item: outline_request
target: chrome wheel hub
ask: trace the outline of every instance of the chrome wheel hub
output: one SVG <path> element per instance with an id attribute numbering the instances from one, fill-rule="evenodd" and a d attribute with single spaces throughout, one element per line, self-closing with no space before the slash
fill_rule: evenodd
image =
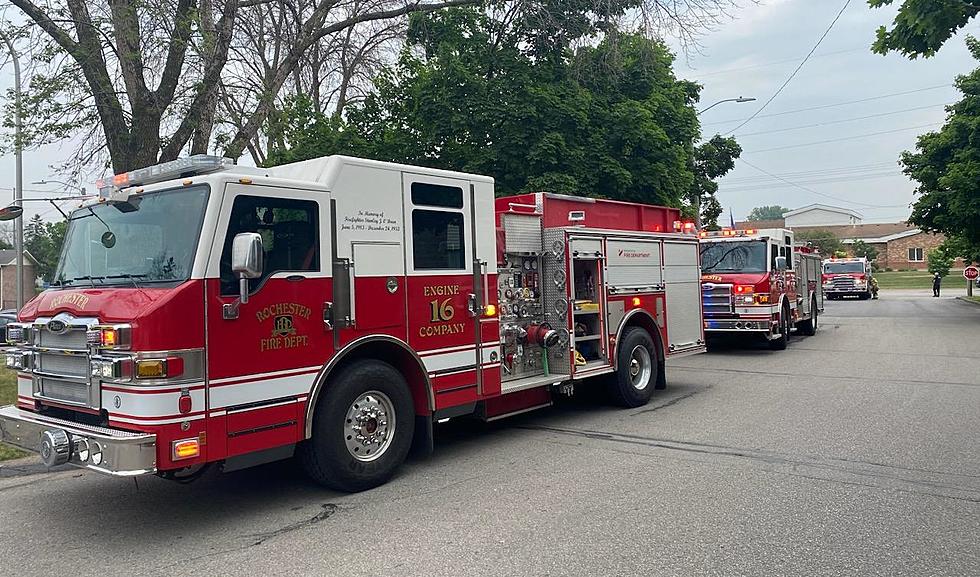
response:
<path id="1" fill-rule="evenodd" d="M 641 345 L 636 345 L 630 353 L 629 369 L 629 373 L 632 386 L 638 390 L 642 390 L 646 388 L 650 381 L 652 373 L 652 365 L 650 353 L 647 348 Z"/>
<path id="2" fill-rule="evenodd" d="M 370 391 L 357 397 L 348 409 L 343 430 L 347 449 L 355 459 L 366 462 L 376 460 L 390 447 L 394 434 L 396 425 L 393 404 L 388 396 L 378 391 Z"/>

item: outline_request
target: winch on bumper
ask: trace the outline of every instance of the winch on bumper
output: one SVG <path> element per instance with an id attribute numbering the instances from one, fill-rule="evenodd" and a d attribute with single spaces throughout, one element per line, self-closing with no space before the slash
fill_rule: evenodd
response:
<path id="1" fill-rule="evenodd" d="M 40 453 L 43 463 L 50 467 L 66 463 L 117 476 L 131 476 L 156 472 L 156 436 L 152 434 L 136 433 L 80 424 L 36 414 L 10 406 L 0 407 L 0 441 L 30 451 Z"/>

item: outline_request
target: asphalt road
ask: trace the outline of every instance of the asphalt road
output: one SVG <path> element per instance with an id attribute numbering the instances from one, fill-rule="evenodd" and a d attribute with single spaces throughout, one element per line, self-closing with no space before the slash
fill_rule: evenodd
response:
<path id="1" fill-rule="evenodd" d="M 363 494 L 341 495 L 317 488 L 288 463 L 206 478 L 187 486 L 156 479 L 120 480 L 75 470 L 39 474 L 29 462 L 0 470 L 0 575 L 341 575 L 345 576 L 536 575 L 979 575 L 980 566 L 980 308 L 957 300 L 886 291 L 880 301 L 829 301 L 817 337 L 796 337 L 784 353 L 745 345 L 672 362 L 668 371 L 669 387 L 642 409 L 620 410 L 583 399 L 490 426 L 454 422 L 440 428 L 435 457 L 409 462 L 391 484 Z"/>

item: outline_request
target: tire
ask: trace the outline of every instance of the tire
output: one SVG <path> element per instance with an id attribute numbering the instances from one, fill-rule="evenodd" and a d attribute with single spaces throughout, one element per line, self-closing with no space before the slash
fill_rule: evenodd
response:
<path id="1" fill-rule="evenodd" d="M 802 334 L 806 336 L 813 336 L 816 334 L 818 327 L 818 312 L 816 300 L 815 298 L 811 300 L 810 308 L 811 314 L 810 318 L 798 325 Z"/>
<path id="2" fill-rule="evenodd" d="M 308 475 L 320 484 L 339 491 L 356 492 L 376 487 L 388 481 L 406 458 L 412 443 L 415 424 L 414 404 L 405 380 L 398 371 L 386 363 L 373 360 L 361 360 L 346 367 L 327 383 L 317 403 L 313 424 L 312 437 L 301 445 L 298 452 L 301 464 Z M 351 427 L 356 427 L 357 419 L 365 419 L 356 433 Z"/>
<path id="3" fill-rule="evenodd" d="M 609 393 L 614 403 L 627 408 L 635 408 L 646 404 L 651 397 L 661 371 L 660 356 L 653 340 L 643 328 L 631 327 L 626 330 L 620 341 L 617 356 L 617 370 L 613 379 L 609 379 Z"/>
<path id="4" fill-rule="evenodd" d="M 781 310 L 779 318 L 779 322 L 781 337 L 769 341 L 769 345 L 772 350 L 782 351 L 786 349 L 789 341 L 790 333 L 789 308 L 784 304 Z"/>

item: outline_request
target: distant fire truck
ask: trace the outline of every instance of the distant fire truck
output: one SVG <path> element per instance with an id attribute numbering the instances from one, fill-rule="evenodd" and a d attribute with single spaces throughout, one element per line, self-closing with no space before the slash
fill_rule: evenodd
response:
<path id="1" fill-rule="evenodd" d="M 872 295 L 872 272 L 870 263 L 863 257 L 856 257 L 852 258 L 832 258 L 823 261 L 822 282 L 822 288 L 825 295 L 828 299 L 838 299 L 848 296 L 856 296 L 862 299 L 869 299 Z"/>
<path id="2" fill-rule="evenodd" d="M 820 258 L 807 247 L 795 246 L 793 232 L 785 229 L 753 230 L 726 230 L 702 232 L 700 253 L 702 270 L 702 288 L 705 332 L 709 337 L 730 333 L 754 333 L 763 335 L 775 350 L 785 349 L 792 329 L 796 328 L 804 335 L 814 335 L 817 329 L 818 316 L 824 305 L 819 285 Z"/>
<path id="3" fill-rule="evenodd" d="M 642 405 L 665 383 L 665 359 L 705 351 L 700 302 L 697 236 L 676 209 L 542 193 L 494 199 L 494 181 L 489 177 L 335 156 L 266 169 L 237 168 L 219 158 L 198 156 L 114 176 L 95 199 L 71 213 L 64 249 L 53 286 L 22 309 L 19 324 L 9 325 L 6 365 L 18 372 L 17 404 L 0 409 L 2 441 L 39 452 L 47 466 L 68 463 L 115 475 L 157 474 L 186 480 L 213 462 L 231 470 L 297 455 L 312 478 L 338 490 L 359 491 L 387 481 L 413 446 L 431 452 L 434 421 L 468 415 L 491 420 L 551 405 L 554 393 L 568 393 L 586 378 L 606 374 L 611 395 L 627 408 Z"/>

